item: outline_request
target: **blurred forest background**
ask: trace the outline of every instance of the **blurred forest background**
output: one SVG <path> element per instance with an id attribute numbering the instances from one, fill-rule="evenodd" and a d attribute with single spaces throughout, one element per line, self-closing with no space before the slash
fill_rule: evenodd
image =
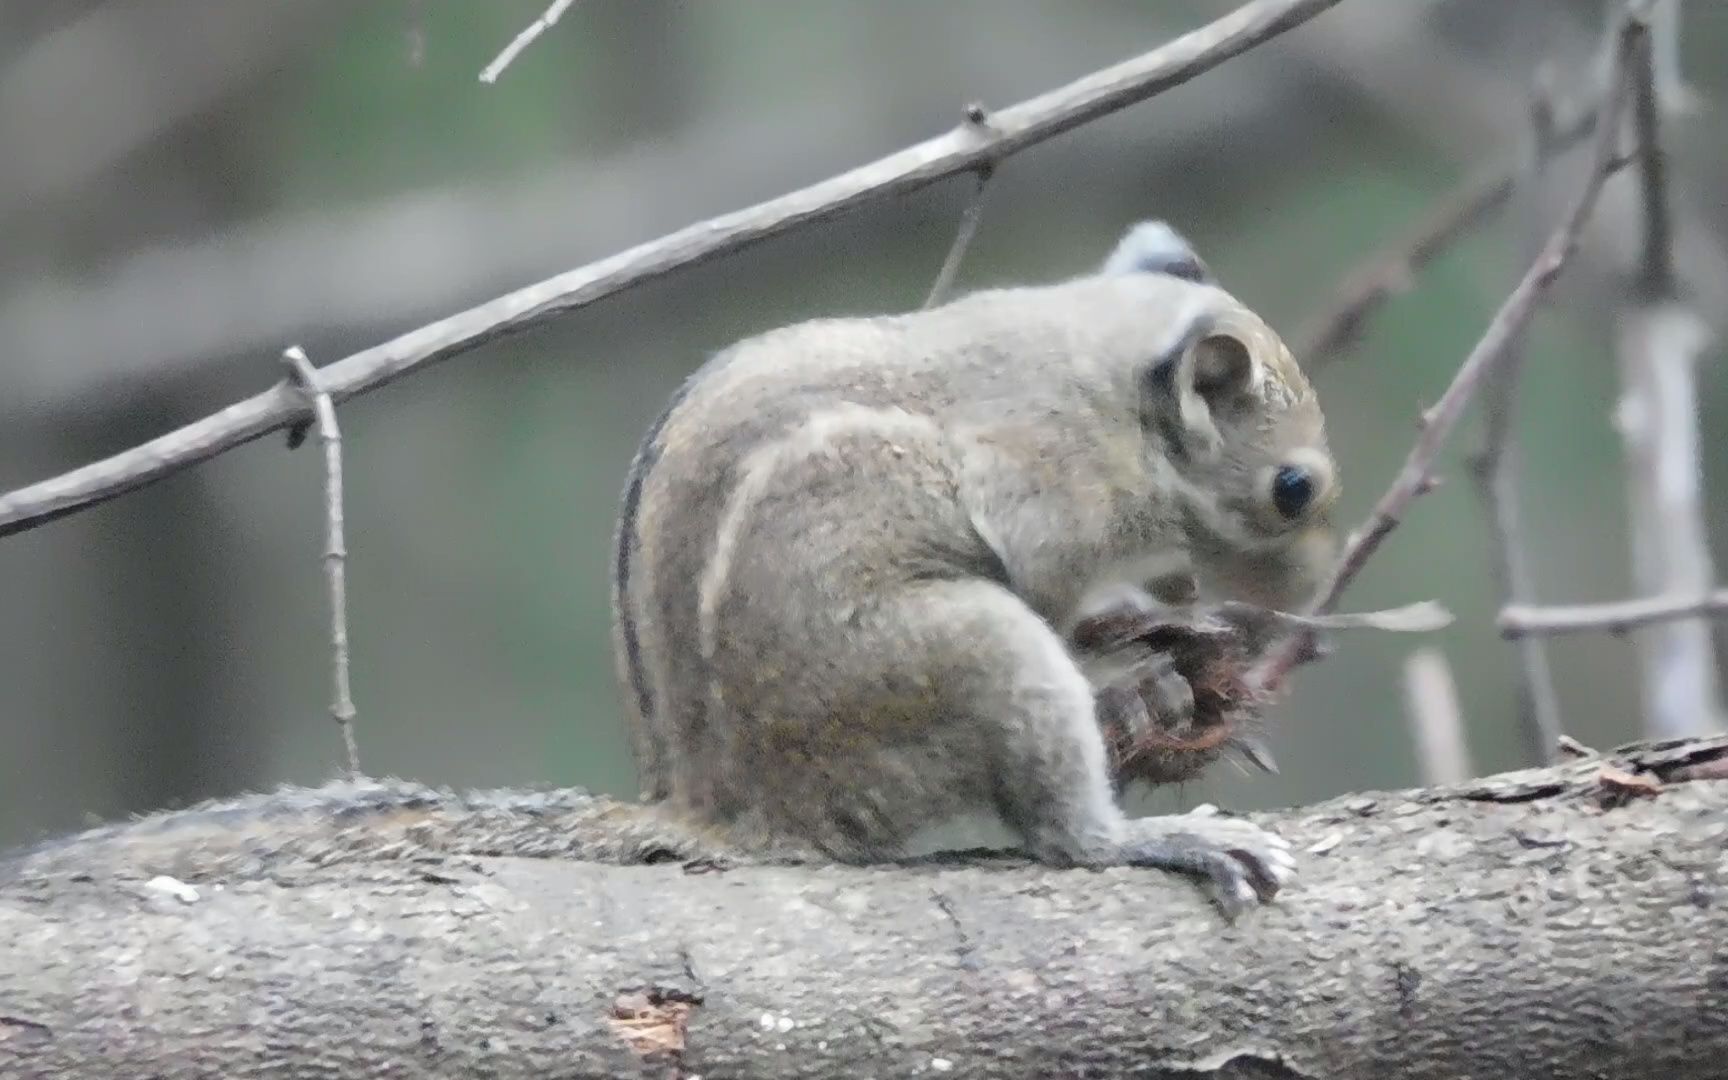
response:
<path id="1" fill-rule="evenodd" d="M 1232 8 L 1230 0 L 965 0 L 802 3 L 582 0 L 490 87 L 476 75 L 544 6 L 543 0 L 0 0 L 0 489 L 14 489 L 133 445 L 273 384 L 282 348 L 301 343 L 318 365 L 552 273 L 815 180 L 951 128 L 969 100 L 1002 107 L 1153 47 Z M 962 176 L 616 297 L 345 404 L 351 628 L 361 756 L 368 771 L 463 786 L 543 782 L 635 791 L 608 651 L 607 551 L 625 468 L 640 434 L 684 373 L 736 338 L 807 316 L 911 309 L 922 302 L 974 185 Z M 1131 220 L 1165 215 L 1187 232 L 1226 284 L 1292 338 L 1361 259 L 1397 239 L 1471 167 L 1514 154 L 1528 136 L 1527 100 L 1539 61 L 1565 97 L 1587 91 L 1605 13 L 1583 0 L 1348 0 L 1317 20 L 1177 89 L 1012 158 L 1000 169 L 959 286 L 1044 281 L 1092 267 Z M 342 745 L 329 719 L 319 457 L 272 436 L 97 509 L 0 541 L 0 845 L 103 818 L 286 781 L 317 783 L 339 767 Z M 1432 638 L 1348 635 L 1331 661 L 1303 671 L 1272 729 L 1282 776 L 1245 779 L 1230 771 L 1150 804 L 1278 805 L 1417 780 L 1401 687 L 1402 659 L 1418 644 L 1440 645 L 1456 671 L 1478 772 L 1524 764 L 1512 650 L 1498 638 L 1484 516 L 1463 462 L 1479 438 L 1473 425 L 1446 459 L 1447 485 L 1421 503 L 1345 600 L 1349 610 L 1438 597 L 1459 620 Z M 1609 314 L 1636 241 L 1635 187 L 1615 182 L 1583 254 L 1536 328 L 1521 411 L 1528 513 L 1542 601 L 1573 602 L 1630 596 L 1623 462 L 1610 420 L 1617 388 Z M 1436 398 L 1578 182 L 1571 167 L 1454 249 L 1374 320 L 1362 345 L 1318 374 L 1346 484 L 1340 521 L 1358 523 L 1408 450 L 1418 409 Z M 1666 127 L 1686 282 L 1713 319 L 1728 311 L 1727 4 L 1685 7 L 1684 67 L 1697 107 Z M 1567 730 L 1596 746 L 1638 735 L 1636 668 L 1630 643 L 1595 634 L 1552 644 Z M 1715 348 L 1699 373 L 1711 530 L 1728 537 L 1728 383 Z"/>

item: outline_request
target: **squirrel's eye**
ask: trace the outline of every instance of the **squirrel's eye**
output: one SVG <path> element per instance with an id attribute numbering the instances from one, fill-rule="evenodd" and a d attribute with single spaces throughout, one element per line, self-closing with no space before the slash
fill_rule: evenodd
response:
<path id="1" fill-rule="evenodd" d="M 1273 477 L 1271 490 L 1273 503 L 1278 512 L 1287 519 L 1297 518 L 1309 505 L 1315 495 L 1313 479 L 1308 469 L 1302 466 L 1286 464 L 1278 468 Z"/>

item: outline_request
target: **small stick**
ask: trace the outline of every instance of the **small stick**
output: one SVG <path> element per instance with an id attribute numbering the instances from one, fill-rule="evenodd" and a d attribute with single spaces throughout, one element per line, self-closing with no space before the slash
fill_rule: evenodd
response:
<path id="1" fill-rule="evenodd" d="M 1670 621 L 1701 617 L 1728 618 L 1728 589 L 1721 589 L 1699 597 L 1659 597 L 1595 604 L 1556 606 L 1507 606 L 1500 612 L 1497 622 L 1501 636 L 1511 639 L 1534 636 L 1555 636 L 1588 632 L 1603 632 L 1619 635 L 1637 628 Z"/>
<path id="2" fill-rule="evenodd" d="M 1519 343 L 1499 374 L 1487 381 L 1482 395 L 1485 418 L 1483 445 L 1471 464 L 1489 523 L 1494 572 L 1504 604 L 1529 604 L 1535 601 L 1535 586 L 1524 536 L 1519 487 L 1521 452 L 1515 426 L 1519 382 L 1526 350 Z M 1521 678 L 1519 715 L 1533 762 L 1551 765 L 1556 759 L 1562 733 L 1558 696 L 1544 642 L 1532 636 L 1515 644 Z M 1541 82 L 1531 103 L 1534 152 L 1532 162 L 1532 180 L 1539 180 L 1556 151 L 1552 98 Z"/>
<path id="3" fill-rule="evenodd" d="M 1404 670 L 1406 699 L 1409 717 L 1418 750 L 1418 763 L 1425 786 L 1442 786 L 1463 783 L 1472 773 L 1462 713 L 1452 672 L 1443 654 L 1437 649 L 1429 647 L 1413 651 L 1407 659 Z"/>
<path id="4" fill-rule="evenodd" d="M 344 533 L 341 438 L 331 394 L 318 387 L 317 374 L 302 348 L 295 346 L 286 350 L 282 358 L 289 382 L 306 397 L 316 419 L 320 442 L 324 450 L 325 482 L 326 540 L 324 558 L 331 612 L 331 637 L 333 676 L 331 715 L 342 733 L 350 774 L 360 775 L 360 764 L 354 729 L 355 708 L 351 694 L 345 582 L 346 551 Z M 304 425 L 289 432 L 290 447 L 296 444 L 295 430 L 304 433 Z"/>
<path id="5" fill-rule="evenodd" d="M 572 5 L 575 0 L 553 0 L 545 12 L 516 36 L 504 49 L 479 75 L 480 82 L 493 84 L 517 56 L 558 21 Z"/>
<path id="6" fill-rule="evenodd" d="M 963 213 L 956 235 L 923 305 L 927 309 L 937 306 L 946 296 L 952 286 L 965 255 L 976 233 L 981 217 L 986 194 L 995 172 L 995 163 L 986 161 L 973 170 L 975 187 L 972 197 Z M 966 109 L 966 126 L 976 130 L 988 125 L 988 113 L 981 104 L 971 104 Z"/>
<path id="7" fill-rule="evenodd" d="M 989 184 L 994 175 L 994 166 L 984 164 L 976 172 L 976 186 L 972 199 L 964 212 L 954 240 L 924 303 L 924 309 L 935 307 L 945 298 L 955 279 L 964 256 L 977 230 Z"/>
<path id="8" fill-rule="evenodd" d="M 1417 225 L 1405 239 L 1375 254 L 1346 276 L 1330 308 L 1316 317 L 1294 337 L 1301 344 L 1296 354 L 1312 367 L 1318 368 L 1345 352 L 1358 341 L 1369 317 L 1393 298 L 1410 290 L 1417 274 L 1511 201 L 1525 167 L 1520 159 L 1487 168 L 1467 178 Z M 1570 119 L 1555 124 L 1549 153 L 1557 154 L 1581 141 L 1596 129 L 1596 108 L 1578 110 Z M 1616 170 L 1626 162 L 1615 161 Z"/>
<path id="9" fill-rule="evenodd" d="M 1344 550 L 1310 610 L 1322 614 L 1332 611 L 1346 588 L 1417 498 L 1434 488 L 1434 462 L 1486 377 L 1492 375 L 1511 355 L 1511 348 L 1524 334 L 1537 309 L 1573 254 L 1611 170 L 1619 124 L 1625 103 L 1630 56 L 1647 29 L 1640 22 L 1628 19 L 1621 26 L 1600 116 L 1590 175 L 1568 214 L 1499 310 L 1436 404 L 1422 415 L 1422 430 L 1399 473 L 1373 509 L 1366 524 L 1349 537 Z M 1274 687 L 1314 647 L 1311 630 L 1289 638 L 1283 647 L 1273 651 L 1250 680 L 1262 688 Z"/>

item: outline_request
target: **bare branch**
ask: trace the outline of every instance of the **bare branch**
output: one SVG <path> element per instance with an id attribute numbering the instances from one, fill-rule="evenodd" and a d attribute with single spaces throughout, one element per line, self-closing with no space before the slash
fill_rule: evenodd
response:
<path id="1" fill-rule="evenodd" d="M 1665 622 L 1703 617 L 1728 618 L 1728 588 L 1697 597 L 1661 597 L 1597 604 L 1558 606 L 1507 606 L 1497 618 L 1500 631 L 1504 637 L 1551 636 L 1589 632 L 1625 633 L 1636 628 Z"/>
<path id="2" fill-rule="evenodd" d="M 1274 903 L 1226 927 L 1189 882 L 1151 870 L 1081 873 L 1004 858 L 945 856 L 896 867 L 622 865 L 581 856 L 583 829 L 617 829 L 620 806 L 584 811 L 581 796 L 557 792 L 442 792 L 407 784 L 337 784 L 254 795 L 65 838 L 0 870 L 0 1075 L 50 1077 L 553 1076 L 808 1077 L 1338 1077 L 1704 1080 L 1720 1076 L 1728 1033 L 1717 1020 L 1728 998 L 1709 949 L 1728 933 L 1728 867 L 1720 852 L 1728 785 L 1682 781 L 1718 771 L 1728 756 L 1722 739 L 1614 750 L 1607 758 L 1474 780 L 1458 787 L 1358 795 L 1255 818 L 1301 851 L 1301 873 Z M 1604 813 L 1605 780 L 1646 794 Z"/>
<path id="3" fill-rule="evenodd" d="M 1617 124 L 1624 104 L 1626 55 L 1645 32 L 1641 23 L 1628 22 L 1618 37 L 1620 60 L 1615 66 L 1602 111 L 1605 122 L 1598 133 L 1591 172 L 1569 214 L 1499 310 L 1438 401 L 1422 415 L 1422 431 L 1393 484 L 1375 506 L 1365 526 L 1353 535 L 1316 603 L 1316 611 L 1331 611 L 1343 591 L 1416 499 L 1434 487 L 1433 464 L 1484 381 L 1512 359 L 1532 318 L 1578 245 L 1582 231 L 1611 172 Z"/>
<path id="4" fill-rule="evenodd" d="M 1472 773 L 1464 720 L 1450 666 L 1438 648 L 1426 647 L 1412 652 L 1405 662 L 1404 676 L 1407 711 L 1417 747 L 1418 765 L 1425 785 L 1462 784 Z"/>
<path id="5" fill-rule="evenodd" d="M 1297 353 L 1309 366 L 1320 367 L 1348 350 L 1358 341 L 1369 318 L 1390 300 L 1411 290 L 1419 273 L 1509 203 L 1526 171 L 1525 155 L 1519 154 L 1511 161 L 1488 167 L 1466 179 L 1401 241 L 1374 255 L 1346 276 L 1331 306 L 1294 336 L 1301 345 Z M 1549 153 L 1558 154 L 1594 132 L 1597 113 L 1593 107 L 1579 110 L 1569 119 L 1555 123 Z"/>
<path id="6" fill-rule="evenodd" d="M 549 161 L 526 174 L 431 185 L 344 207 L 322 206 L 237 223 L 197 237 L 179 235 L 127 251 L 100 267 L 41 273 L 0 286 L 0 337 L 6 344 L 0 424 L 23 413 L 51 422 L 57 413 L 79 414 L 89 393 L 128 393 L 259 350 L 272 356 L 314 324 L 326 338 L 357 334 L 360 345 L 460 310 L 513 285 L 533 281 L 774 193 L 788 184 L 838 172 L 856 163 L 861 128 L 871 128 L 895 107 L 850 99 L 841 111 L 821 101 L 792 98 L 770 105 L 704 110 L 704 121 L 643 144 Z M 1159 99 L 1157 124 L 1131 124 L 1130 138 L 1111 142 L 1110 154 L 1149 156 L 1157 173 L 1167 175 L 1212 140 L 1219 125 L 1263 126 L 1305 72 L 1292 65 L 1234 65 L 1205 98 L 1169 94 Z M 1301 137 L 1279 127 L 1284 144 L 1270 145 L 1264 132 L 1252 140 L 1264 155 L 1286 152 Z M 986 47 L 968 39 L 955 65 L 983 64 Z M 1018 205 L 1037 197 L 1023 190 Z"/>
<path id="7" fill-rule="evenodd" d="M 349 771 L 353 776 L 361 773 L 354 724 L 356 713 L 351 694 L 345 580 L 346 555 L 343 504 L 341 436 L 331 395 L 319 387 L 319 377 L 302 348 L 294 346 L 284 352 L 283 359 L 290 385 L 303 395 L 313 410 L 324 454 L 325 476 L 326 542 L 324 560 L 330 605 L 333 694 L 331 714 L 342 735 Z M 292 450 L 304 436 L 303 426 L 289 430 L 289 445 Z"/>
<path id="8" fill-rule="evenodd" d="M 382 386 L 409 373 L 637 285 L 738 250 L 793 229 L 824 220 L 873 201 L 907 193 L 959 172 L 971 171 L 1180 84 L 1328 10 L 1340 0 L 1252 0 L 1226 16 L 1154 50 L 994 114 L 987 137 L 968 125 L 787 195 L 707 221 L 527 287 L 330 364 L 322 371 L 323 385 L 337 402 Z M 0 497 L 0 537 L 21 531 L 121 495 L 290 424 L 304 408 L 289 388 L 279 386 L 128 451 Z"/>
<path id="9" fill-rule="evenodd" d="M 1643 254 L 1639 283 L 1648 296 L 1671 296 L 1675 291 L 1672 217 L 1669 209 L 1665 159 L 1660 140 L 1660 108 L 1649 35 L 1645 35 L 1632 60 L 1633 108 L 1644 230 Z"/>
<path id="10" fill-rule="evenodd" d="M 1647 33 L 1632 54 L 1631 67 L 1644 244 L 1627 301 L 1615 327 L 1623 394 L 1615 417 L 1624 445 L 1635 590 L 1645 597 L 1699 597 L 1713 589 L 1715 578 L 1702 509 L 1702 467 L 1695 367 L 1711 338 L 1707 323 L 1681 293 L 1675 271 L 1670 193 L 1659 128 L 1661 111 L 1651 42 Z M 1710 627 L 1697 622 L 1666 622 L 1638 638 L 1645 730 L 1660 737 L 1723 729 L 1727 725 Z M 1633 4 L 1634 12 L 1648 11 L 1648 4 Z"/>
<path id="11" fill-rule="evenodd" d="M 1632 51 L 1647 31 L 1642 23 L 1625 19 L 1614 39 L 1614 59 L 1604 96 L 1590 172 L 1569 213 L 1499 310 L 1436 404 L 1422 414 L 1422 430 L 1396 478 L 1371 511 L 1367 522 L 1349 537 L 1342 554 L 1310 609 L 1319 613 L 1332 611 L 1346 588 L 1418 497 L 1432 490 L 1438 480 L 1433 474 L 1434 463 L 1482 383 L 1507 363 L 1535 313 L 1579 244 L 1581 233 L 1595 207 L 1614 160 L 1617 130 L 1627 94 L 1627 75 Z M 1312 633 L 1297 634 L 1263 660 L 1252 680 L 1262 687 L 1275 687 L 1296 664 L 1314 651 Z"/>
<path id="12" fill-rule="evenodd" d="M 1489 523 L 1493 570 L 1503 604 L 1534 604 L 1535 588 L 1523 527 L 1519 485 L 1522 456 L 1515 425 L 1519 385 L 1525 352 L 1522 343 L 1512 346 L 1512 353 L 1499 374 L 1487 381 L 1482 395 L 1485 418 L 1483 447 L 1471 464 Z M 1532 637 L 1516 644 L 1520 677 L 1519 715 L 1532 762 L 1549 764 L 1557 759 L 1562 733 L 1558 698 L 1544 642 Z M 1552 100 L 1545 79 L 1540 79 L 1531 106 L 1533 136 L 1532 180 L 1539 179 L 1557 151 Z"/>
<path id="13" fill-rule="evenodd" d="M 479 75 L 480 82 L 494 84 L 498 78 L 517 56 L 558 21 L 572 5 L 575 0 L 553 0 L 545 12 L 515 37 L 505 48 Z"/>
<path id="14" fill-rule="evenodd" d="M 976 233 L 980 221 L 987 192 L 994 175 L 994 166 L 986 162 L 975 171 L 975 190 L 962 216 L 956 235 L 924 303 L 924 309 L 935 307 L 944 299 L 951 288 L 966 253 Z M 988 116 L 982 105 L 971 105 L 967 111 L 967 122 L 981 127 L 988 124 Z"/>

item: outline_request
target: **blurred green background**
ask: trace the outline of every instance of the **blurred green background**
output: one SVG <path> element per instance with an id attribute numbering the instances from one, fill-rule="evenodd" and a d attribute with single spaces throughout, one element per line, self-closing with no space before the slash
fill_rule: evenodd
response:
<path id="1" fill-rule="evenodd" d="M 1145 50 L 1230 9 L 1230 3 L 1028 0 L 826 2 L 584 0 L 490 87 L 476 73 L 545 6 L 540 0 L 296 0 L 14 0 L 0 4 L 0 490 L 25 485 L 135 444 L 271 385 L 281 348 L 298 342 L 321 364 L 539 278 L 859 164 L 952 127 L 970 100 L 1003 107 Z M 552 783 L 635 791 L 611 670 L 606 599 L 609 540 L 625 468 L 640 433 L 684 374 L 731 340 L 800 318 L 917 307 L 944 255 L 973 184 L 961 177 L 642 287 L 344 405 L 352 646 L 361 756 L 368 771 L 455 785 Z M 1472 166 L 1506 157 L 1526 134 L 1526 96 L 1540 61 L 1562 90 L 1585 87 L 1603 16 L 1601 4 L 1545 0 L 1347 1 L 1314 22 L 1178 89 L 1013 158 L 999 172 L 960 286 L 1042 281 L 1090 268 L 1131 220 L 1163 215 L 1187 231 L 1225 283 L 1293 339 L 1360 259 L 1396 240 Z M 215 794 L 329 777 L 342 760 L 328 705 L 319 456 L 285 451 L 279 434 L 93 510 L 0 542 L 0 844 Z M 1420 504 L 1347 597 L 1350 610 L 1438 597 L 1459 620 L 1432 638 L 1347 636 L 1334 659 L 1304 672 L 1272 724 L 1281 777 L 1218 776 L 1152 802 L 1272 806 L 1417 780 L 1401 685 L 1403 658 L 1419 643 L 1440 645 L 1457 675 L 1477 772 L 1524 764 L 1511 651 L 1497 638 L 1483 514 L 1461 460 L 1479 439 L 1474 419 L 1446 462 L 1447 485 Z M 1636 234 L 1632 187 L 1616 183 L 1579 264 L 1536 327 L 1519 425 L 1527 446 L 1525 502 L 1544 600 L 1617 599 L 1630 589 L 1610 314 Z M 1434 400 L 1578 182 L 1576 154 L 1376 317 L 1361 347 L 1317 375 L 1346 479 L 1341 519 L 1358 522 L 1404 458 L 1419 407 Z M 1728 155 L 1721 122 L 1728 5 L 1687 5 L 1683 49 L 1698 108 L 1669 128 L 1685 274 L 1705 313 L 1725 311 Z M 1594 745 L 1638 735 L 1636 668 L 1628 642 L 1580 636 L 1552 647 L 1569 732 Z M 1712 534 L 1728 531 L 1722 444 L 1728 397 L 1718 348 L 1700 370 Z"/>

